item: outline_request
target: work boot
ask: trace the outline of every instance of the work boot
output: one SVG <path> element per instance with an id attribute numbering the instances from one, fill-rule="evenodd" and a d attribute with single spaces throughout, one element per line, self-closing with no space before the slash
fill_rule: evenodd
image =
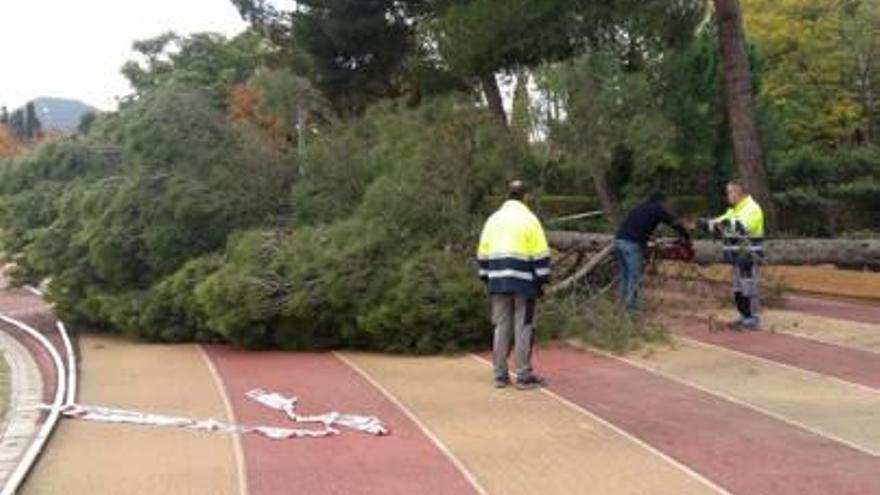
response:
<path id="1" fill-rule="evenodd" d="M 518 378 L 515 385 L 518 390 L 530 390 L 538 388 L 546 387 L 546 382 L 542 377 L 533 374 L 523 378 Z"/>

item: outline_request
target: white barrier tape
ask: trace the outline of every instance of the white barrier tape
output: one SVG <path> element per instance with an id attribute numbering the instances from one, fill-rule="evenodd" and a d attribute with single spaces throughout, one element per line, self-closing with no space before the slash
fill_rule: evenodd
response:
<path id="1" fill-rule="evenodd" d="M 378 418 L 332 412 L 320 415 L 302 416 L 296 414 L 295 409 L 298 399 L 258 389 L 247 392 L 247 397 L 265 406 L 285 413 L 289 419 L 299 424 L 320 424 L 320 428 L 313 429 L 303 428 L 289 428 L 266 426 L 234 425 L 218 421 L 212 418 L 199 420 L 184 417 L 155 414 L 123 409 L 73 404 L 64 405 L 58 409 L 64 417 L 88 421 L 161 427 L 179 428 L 200 431 L 232 434 L 237 433 L 249 433 L 258 434 L 270 439 L 280 440 L 298 438 L 319 438 L 340 434 L 339 426 L 377 436 L 388 435 L 389 431 Z M 53 409 L 50 405 L 43 409 Z"/>
<path id="2" fill-rule="evenodd" d="M 254 389 L 247 393 L 248 397 L 270 408 L 286 413 L 289 419 L 298 423 L 322 423 L 328 428 L 335 426 L 340 426 L 365 433 L 379 436 L 388 434 L 387 429 L 378 418 L 370 416 L 363 416 L 334 412 L 326 413 L 321 415 L 301 416 L 294 411 L 298 401 L 296 397 L 289 398 L 276 393 L 270 392 L 260 389 Z"/>

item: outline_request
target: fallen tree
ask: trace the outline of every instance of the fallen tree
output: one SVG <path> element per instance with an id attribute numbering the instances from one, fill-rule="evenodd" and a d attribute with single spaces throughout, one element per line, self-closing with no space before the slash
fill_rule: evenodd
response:
<path id="1" fill-rule="evenodd" d="M 552 295 L 561 292 L 566 291 L 574 287 L 579 281 L 585 277 L 603 261 L 612 254 L 613 249 L 613 245 L 609 243 L 597 254 L 593 255 L 591 259 L 584 266 L 579 269 L 572 275 L 564 280 L 553 286 L 548 290 L 548 294 Z"/>
<path id="2" fill-rule="evenodd" d="M 863 266 L 880 267 L 880 239 L 773 239 L 765 241 L 766 263 L 773 265 L 815 265 L 832 264 L 842 266 Z M 548 236 L 549 243 L 559 251 L 601 252 L 613 241 L 613 236 L 606 234 L 587 233 L 563 231 L 549 231 Z M 695 257 L 694 261 L 699 264 L 713 264 L 723 262 L 721 241 L 694 241 Z"/>

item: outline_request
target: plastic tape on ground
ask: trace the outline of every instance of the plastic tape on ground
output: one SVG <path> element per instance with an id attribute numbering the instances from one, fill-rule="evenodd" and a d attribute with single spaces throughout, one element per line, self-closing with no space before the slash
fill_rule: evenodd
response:
<path id="1" fill-rule="evenodd" d="M 297 399 L 261 389 L 254 389 L 247 393 L 247 397 L 268 408 L 282 412 L 292 421 L 298 424 L 313 424 L 316 428 L 291 428 L 267 426 L 234 425 L 211 419 L 197 420 L 185 417 L 162 415 L 122 409 L 74 404 L 61 407 L 60 412 L 64 417 L 88 421 L 129 424 L 158 427 L 172 427 L 200 431 L 226 433 L 248 433 L 261 435 L 270 439 L 317 438 L 340 434 L 340 427 L 372 435 L 382 436 L 390 433 L 380 419 L 370 416 L 364 416 L 334 412 L 317 415 L 302 416 L 296 413 Z M 43 409 L 51 409 L 50 405 Z"/>

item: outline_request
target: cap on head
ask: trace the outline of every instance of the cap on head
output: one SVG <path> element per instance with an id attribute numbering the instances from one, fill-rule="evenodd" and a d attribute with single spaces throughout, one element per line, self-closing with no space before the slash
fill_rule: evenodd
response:
<path id="1" fill-rule="evenodd" d="M 524 181 L 520 180 L 512 180 L 508 185 L 508 198 L 511 199 L 520 201 L 524 200 L 528 192 L 528 188 Z"/>

